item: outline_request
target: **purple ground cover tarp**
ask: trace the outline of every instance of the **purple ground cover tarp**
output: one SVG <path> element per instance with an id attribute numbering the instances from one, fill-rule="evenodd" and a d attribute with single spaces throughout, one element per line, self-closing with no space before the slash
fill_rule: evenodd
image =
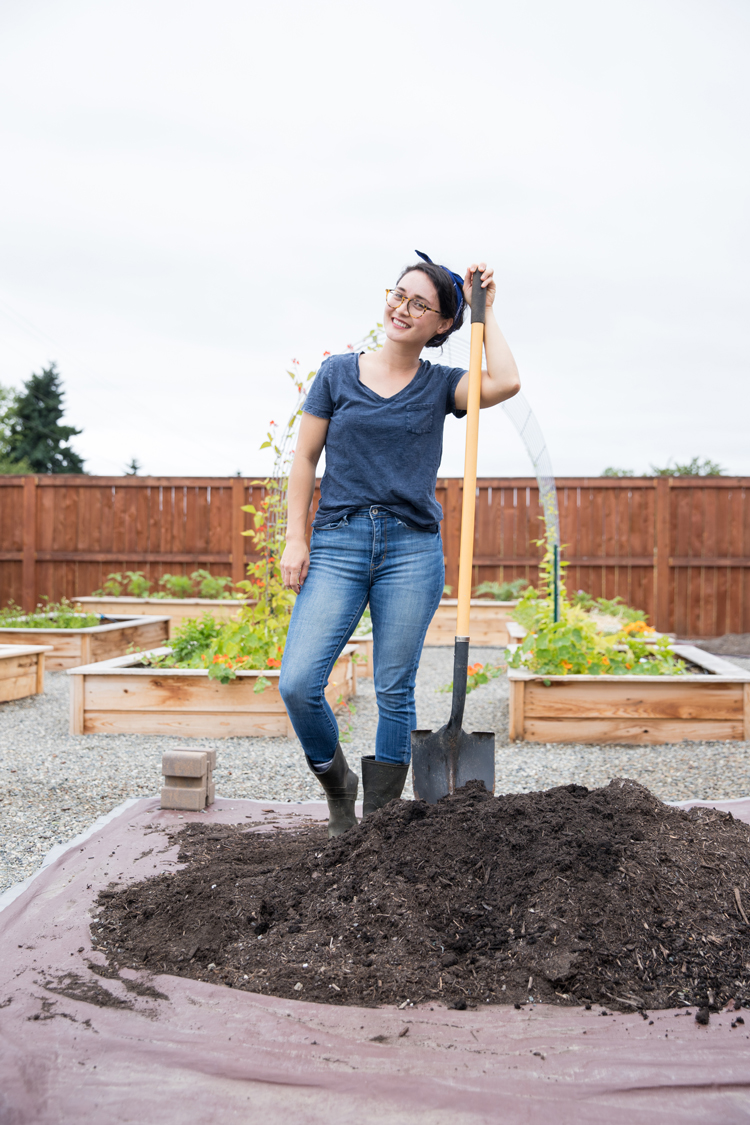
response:
<path id="1" fill-rule="evenodd" d="M 283 1123 L 473 1125 L 481 1122 L 626 1125 L 637 1123 L 750 1123 L 750 1023 L 731 1030 L 731 1013 L 713 1014 L 708 1028 L 677 1010 L 652 1013 L 653 1026 L 636 1014 L 601 1015 L 601 1010 L 528 1004 L 523 1010 L 493 1006 L 458 1013 L 427 1002 L 409 1009 L 340 1007 L 276 999 L 164 974 L 153 977 L 123 969 L 120 981 L 99 977 L 87 963 L 104 964 L 104 956 L 91 949 L 91 912 L 99 889 L 174 868 L 176 851 L 157 828 L 189 822 L 295 824 L 303 817 L 323 817 L 322 804 L 292 805 L 221 799 L 207 813 L 185 815 L 159 810 L 157 798 L 138 801 L 56 858 L 0 912 L 0 1124 L 5 1125 L 54 1125 L 133 1122 L 166 1125 L 239 1122 Z M 81 987 L 105 989 L 119 1006 L 101 1007 L 82 997 Z M 715 803 L 750 822 L 749 800 Z M 126 988 L 125 980 L 145 983 L 168 998 L 159 1000 Z"/>

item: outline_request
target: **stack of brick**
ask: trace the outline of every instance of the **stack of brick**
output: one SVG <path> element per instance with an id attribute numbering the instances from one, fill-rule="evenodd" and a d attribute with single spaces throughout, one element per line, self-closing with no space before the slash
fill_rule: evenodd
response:
<path id="1" fill-rule="evenodd" d="M 164 752 L 162 760 L 162 772 L 164 776 L 164 784 L 161 790 L 161 808 L 185 811 L 199 811 L 214 802 L 215 792 L 213 777 L 216 760 L 216 750 L 195 750 L 183 748 L 178 748 Z"/>

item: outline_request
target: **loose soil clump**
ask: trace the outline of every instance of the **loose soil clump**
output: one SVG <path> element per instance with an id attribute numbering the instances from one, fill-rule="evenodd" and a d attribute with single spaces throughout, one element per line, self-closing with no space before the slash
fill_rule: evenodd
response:
<path id="1" fill-rule="evenodd" d="M 750 927 L 744 912 L 750 908 L 750 828 L 727 813 L 699 807 L 686 811 L 666 806 L 635 781 L 616 779 L 600 790 L 571 785 L 540 792 L 493 797 L 476 781 L 432 807 L 421 801 L 395 801 L 330 843 L 321 827 L 266 832 L 241 826 L 188 825 L 175 835 L 182 869 L 100 895 L 101 913 L 92 927 L 95 945 L 107 953 L 111 964 L 180 975 L 281 997 L 328 1003 L 369 1005 L 441 1000 L 455 1007 L 485 1003 L 600 1003 L 620 1009 L 660 1008 L 688 1004 L 715 1009 L 732 999 L 750 1004 Z"/>

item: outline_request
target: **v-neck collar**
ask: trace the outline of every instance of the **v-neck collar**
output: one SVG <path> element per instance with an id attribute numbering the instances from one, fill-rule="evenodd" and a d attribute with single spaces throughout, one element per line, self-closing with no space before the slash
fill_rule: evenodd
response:
<path id="1" fill-rule="evenodd" d="M 356 365 L 355 369 L 356 379 L 359 385 L 381 402 L 391 402 L 397 399 L 407 391 L 414 383 L 421 373 L 427 361 L 420 358 L 417 370 L 412 378 L 401 390 L 390 396 L 383 396 L 379 394 L 366 384 L 362 382 L 360 377 L 361 373 L 360 368 L 359 358 L 362 353 L 355 353 L 355 357 Z"/>

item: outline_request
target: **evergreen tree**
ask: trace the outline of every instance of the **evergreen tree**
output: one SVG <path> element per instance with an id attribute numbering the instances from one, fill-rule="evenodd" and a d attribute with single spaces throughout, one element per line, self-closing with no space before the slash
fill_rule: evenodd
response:
<path id="1" fill-rule="evenodd" d="M 67 443 L 71 437 L 83 432 L 74 427 L 60 424 L 63 413 L 63 392 L 59 374 L 53 362 L 39 374 L 34 374 L 25 382 L 23 391 L 17 396 L 9 428 L 9 452 L 13 462 L 26 462 L 34 473 L 84 473 L 84 461 Z"/>

